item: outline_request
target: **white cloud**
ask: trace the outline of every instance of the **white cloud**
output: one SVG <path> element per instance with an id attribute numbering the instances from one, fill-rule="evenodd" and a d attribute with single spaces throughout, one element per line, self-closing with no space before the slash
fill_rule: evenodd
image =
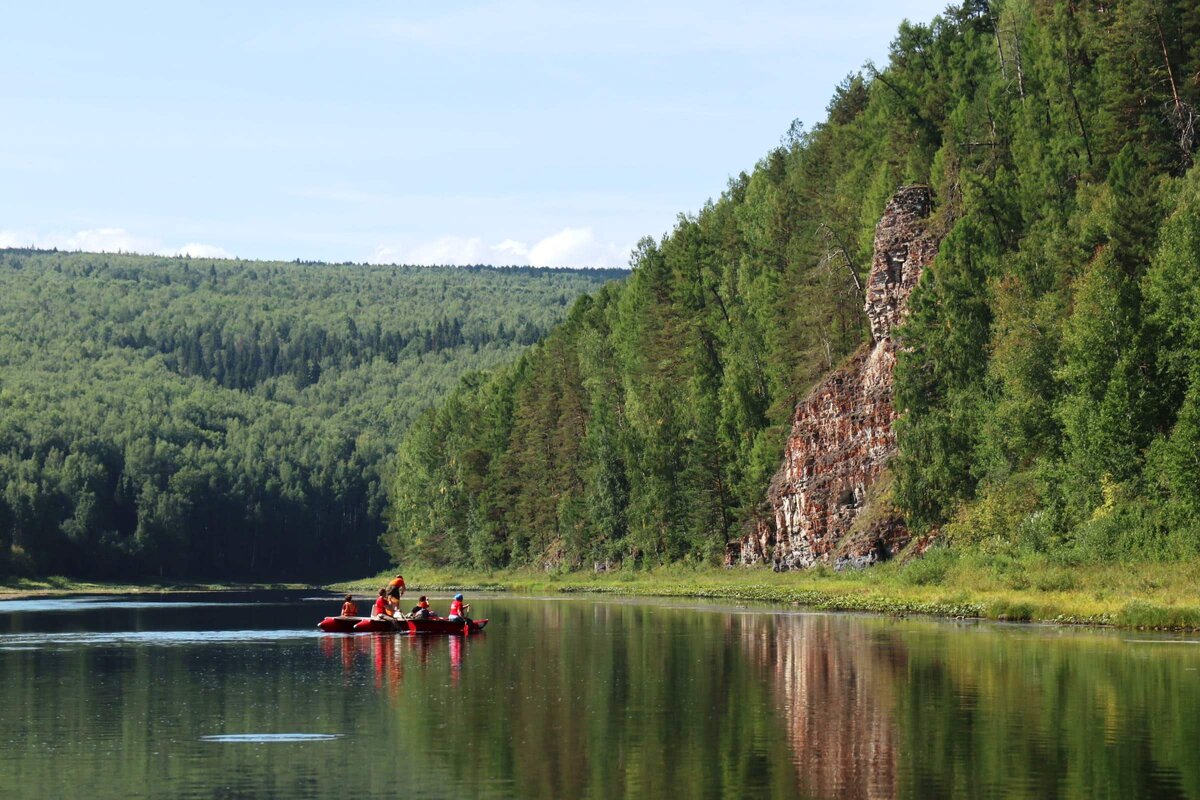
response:
<path id="1" fill-rule="evenodd" d="M 507 239 L 493 246 L 493 250 L 510 259 L 504 263 L 520 264 L 527 263 L 529 255 L 529 247 L 524 243 L 511 239 Z"/>
<path id="2" fill-rule="evenodd" d="M 0 248 L 24 248 L 36 246 L 36 236 L 28 232 L 9 230 L 0 230 Z"/>
<path id="3" fill-rule="evenodd" d="M 67 237 L 63 245 L 51 244 L 63 249 L 99 252 L 158 252 L 157 243 L 151 240 L 135 236 L 123 228 L 115 227 L 107 227 L 79 231 Z M 48 237 L 53 241 L 56 237 Z"/>
<path id="4" fill-rule="evenodd" d="M 404 258 L 405 263 L 423 264 L 452 265 L 460 266 L 471 264 L 486 263 L 490 261 L 489 249 L 482 239 L 475 237 L 470 238 L 450 236 L 444 236 L 432 241 L 419 244 L 407 251 Z"/>
<path id="5" fill-rule="evenodd" d="M 510 238 L 495 244 L 487 244 L 481 237 L 466 237 L 448 236 L 406 247 L 397 245 L 379 245 L 368 260 L 373 263 L 397 263 L 423 265 L 445 265 L 460 266 L 476 264 L 532 266 L 541 267 L 620 267 L 626 264 L 629 248 L 598 241 L 591 228 L 566 228 L 541 239 L 532 245 Z"/>
<path id="6" fill-rule="evenodd" d="M 534 266 L 591 266 L 586 262 L 595 255 L 596 241 L 590 228 L 567 228 L 541 240 L 530 249 L 528 262 Z"/>
<path id="7" fill-rule="evenodd" d="M 0 230 L 0 248 L 34 248 L 92 252 L 118 252 L 213 258 L 232 258 L 231 254 L 220 246 L 195 242 L 187 243 L 179 247 L 164 246 L 158 239 L 135 234 L 122 227 L 100 227 L 76 231 L 72 233 L 56 232 L 38 234 L 26 231 Z"/>
<path id="8" fill-rule="evenodd" d="M 189 256 L 197 258 L 233 258 L 232 254 L 218 246 L 200 243 L 187 243 L 180 248 L 173 254 L 183 256 Z"/>

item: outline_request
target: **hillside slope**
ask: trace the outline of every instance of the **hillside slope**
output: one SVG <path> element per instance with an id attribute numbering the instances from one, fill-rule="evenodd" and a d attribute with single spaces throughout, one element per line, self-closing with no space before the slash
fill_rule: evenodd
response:
<path id="1" fill-rule="evenodd" d="M 526 564 L 549 568 L 605 562 L 715 561 L 759 521 L 797 400 L 868 338 L 862 296 L 875 224 L 897 186 L 925 184 L 933 189 L 932 232 L 942 244 L 911 298 L 896 367 L 896 443 L 887 498 L 913 530 L 1004 557 L 1025 549 L 1075 561 L 1094 558 L 1179 559 L 1200 551 L 1200 274 L 1200 173 L 1193 169 L 1200 96 L 1200 12 L 1193 3 L 1164 0 L 1070 4 L 1011 0 L 953 6 L 929 25 L 902 24 L 885 67 L 849 77 L 836 89 L 825 120 L 809 130 L 795 124 L 783 143 L 696 214 L 684 216 L 666 238 L 641 242 L 631 280 L 580 300 L 562 326 L 513 366 L 467 384 L 413 427 L 401 449 L 389 491 L 393 502 L 387 544 L 394 558 L 482 568 Z"/>
<path id="2" fill-rule="evenodd" d="M 162 577 L 282 581 L 346 576 L 381 562 L 378 544 L 385 501 L 380 474 L 411 419 L 456 384 L 462 373 L 506 363 L 560 320 L 577 295 L 625 273 L 526 269 L 373 267 L 0 250 L 0 573 L 137 578 Z"/>

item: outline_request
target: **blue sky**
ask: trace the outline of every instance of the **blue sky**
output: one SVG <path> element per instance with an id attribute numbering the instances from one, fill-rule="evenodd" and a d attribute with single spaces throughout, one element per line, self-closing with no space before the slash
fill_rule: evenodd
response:
<path id="1" fill-rule="evenodd" d="M 777 144 L 793 119 L 819 122 L 836 82 L 869 59 L 885 63 L 888 44 L 902 18 L 928 22 L 945 2 L 808 3 L 613 2 L 574 4 L 528 2 L 366 3 L 25 3 L 0 11 L 5 41 L 0 53 L 0 245 L 337 261 L 623 266 L 636 239 L 668 231 L 678 213 L 694 211 Z"/>

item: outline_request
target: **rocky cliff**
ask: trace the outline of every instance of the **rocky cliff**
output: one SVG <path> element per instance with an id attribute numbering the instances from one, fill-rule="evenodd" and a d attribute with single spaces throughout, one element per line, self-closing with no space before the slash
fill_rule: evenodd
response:
<path id="1" fill-rule="evenodd" d="M 890 556 L 909 542 L 909 533 L 899 518 L 885 511 L 864 514 L 871 493 L 895 449 L 893 391 L 893 370 L 898 346 L 893 332 L 905 316 L 907 301 L 922 272 L 936 254 L 938 242 L 927 226 L 932 198 L 927 186 L 902 187 L 892 198 L 875 230 L 873 259 L 865 292 L 865 309 L 873 338 L 797 404 L 782 463 L 769 488 L 766 508 L 743 539 L 730 545 L 727 562 L 746 564 L 771 563 L 778 569 L 802 568 L 825 562 L 836 566 L 869 564 Z"/>

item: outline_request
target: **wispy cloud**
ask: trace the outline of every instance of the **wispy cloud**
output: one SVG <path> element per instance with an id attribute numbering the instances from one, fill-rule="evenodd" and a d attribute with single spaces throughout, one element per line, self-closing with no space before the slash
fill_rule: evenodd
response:
<path id="1" fill-rule="evenodd" d="M 215 245 L 200 243 L 187 243 L 178 249 L 174 254 L 182 256 L 189 256 L 197 258 L 233 258 L 232 254 L 227 251 L 223 248 Z"/>
<path id="2" fill-rule="evenodd" d="M 0 230 L 0 248 L 23 248 L 36 246 L 36 237 L 31 233 L 13 230 Z"/>
<path id="3" fill-rule="evenodd" d="M 0 248 L 36 248 L 75 251 L 117 253 L 138 253 L 175 256 L 180 255 L 209 258 L 231 258 L 232 254 L 220 246 L 196 242 L 190 242 L 178 247 L 169 246 L 154 238 L 132 233 L 123 227 L 98 227 L 66 233 L 62 232 L 41 233 L 13 230 L 0 230 Z"/>
<path id="4" fill-rule="evenodd" d="M 287 191 L 289 195 L 300 198 L 348 204 L 375 204 L 393 202 L 393 198 L 389 196 L 357 189 L 337 186 L 326 187 L 314 186 Z"/>
<path id="5" fill-rule="evenodd" d="M 541 239 L 531 245 L 511 238 L 490 244 L 478 237 L 445 236 L 408 246 L 380 244 L 368 260 L 373 263 L 393 263 L 460 266 L 476 264 L 509 265 L 524 265 L 540 267 L 587 267 L 604 268 L 624 266 L 630 248 L 598 240 L 591 228 L 566 228 Z"/>
<path id="6" fill-rule="evenodd" d="M 158 243 L 150 239 L 134 235 L 125 229 L 118 227 L 105 227 L 79 231 L 66 237 L 65 242 L 61 245 L 56 243 L 52 245 L 62 249 L 101 252 L 135 252 L 152 253 L 158 251 Z M 59 237 L 49 237 L 52 241 Z"/>
<path id="7" fill-rule="evenodd" d="M 65 159 L 40 155 L 22 154 L 9 152 L 0 154 L 0 170 L 29 171 L 45 173 L 50 172 L 60 172 L 66 169 Z"/>

